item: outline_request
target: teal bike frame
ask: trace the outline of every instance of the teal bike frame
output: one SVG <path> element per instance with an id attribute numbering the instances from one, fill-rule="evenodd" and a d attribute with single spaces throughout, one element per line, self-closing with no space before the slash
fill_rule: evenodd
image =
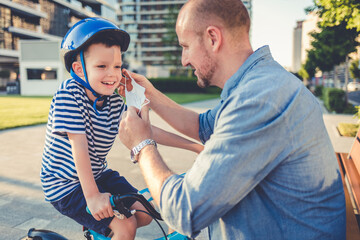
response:
<path id="1" fill-rule="evenodd" d="M 168 235 L 165 234 L 161 226 L 156 220 L 162 220 L 160 214 L 154 209 L 150 203 L 153 199 L 150 194 L 148 188 L 145 189 L 141 190 L 136 194 L 134 193 L 126 195 L 112 196 L 111 195 L 110 202 L 114 210 L 118 211 L 121 214 L 125 215 L 125 217 L 130 217 L 133 213 L 128 209 L 124 209 L 121 203 L 121 199 L 134 199 L 140 202 L 146 209 L 148 213 L 158 224 L 165 236 L 154 240 L 189 240 L 191 239 L 177 232 L 174 232 Z M 106 237 L 90 229 L 86 229 L 84 232 L 85 237 L 90 240 L 111 240 L 111 238 Z M 87 209 L 88 213 L 91 214 L 89 210 Z"/>

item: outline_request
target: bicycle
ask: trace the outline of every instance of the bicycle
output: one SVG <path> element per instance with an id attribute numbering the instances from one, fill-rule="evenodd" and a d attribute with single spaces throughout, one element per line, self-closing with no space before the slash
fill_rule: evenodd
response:
<path id="1" fill-rule="evenodd" d="M 162 227 L 158 221 L 158 220 L 162 220 L 160 213 L 149 203 L 153 200 L 148 189 L 147 188 L 142 190 L 137 193 L 131 193 L 123 195 L 114 195 L 110 197 L 110 202 L 113 208 L 115 216 L 121 219 L 125 217 L 128 218 L 135 214 L 135 212 L 142 212 L 147 214 L 153 218 L 160 228 L 164 237 L 157 238 L 153 240 L 190 240 L 192 239 L 175 231 L 172 233 L 167 235 Z M 67 240 L 66 238 L 59 234 L 55 232 L 47 230 L 31 228 L 28 233 L 26 240 Z M 110 240 L 110 238 L 102 235 L 90 229 L 83 227 L 84 236 L 86 240 Z M 147 211 L 137 210 L 131 210 L 124 206 L 123 200 L 133 199 L 138 201 L 144 206 Z M 148 200 L 143 196 L 148 196 Z M 88 213 L 91 214 L 89 210 L 87 209 Z"/>

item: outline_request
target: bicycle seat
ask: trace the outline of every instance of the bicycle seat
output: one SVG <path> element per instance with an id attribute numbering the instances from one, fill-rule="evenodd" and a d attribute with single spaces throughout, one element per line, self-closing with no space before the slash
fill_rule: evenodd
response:
<path id="1" fill-rule="evenodd" d="M 31 228 L 28 232 L 27 240 L 68 240 L 68 239 L 55 232 L 52 231 L 39 229 Z"/>

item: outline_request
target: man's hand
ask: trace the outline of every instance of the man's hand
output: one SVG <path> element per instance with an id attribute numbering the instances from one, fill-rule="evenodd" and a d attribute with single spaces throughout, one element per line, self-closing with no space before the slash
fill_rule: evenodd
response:
<path id="1" fill-rule="evenodd" d="M 121 79 L 117 88 L 118 92 L 122 97 L 126 97 L 125 94 L 125 87 L 126 85 L 127 91 L 131 91 L 133 87 L 132 88 L 131 80 L 127 75 L 123 75 Z"/>
<path id="2" fill-rule="evenodd" d="M 149 99 L 149 93 L 155 89 L 154 87 L 148 79 L 142 75 L 131 72 L 126 69 L 123 69 L 122 72 L 126 79 L 126 84 L 128 84 L 129 79 L 131 79 L 131 76 L 134 80 L 134 81 L 146 89 L 145 92 L 146 97 Z M 130 91 L 132 89 L 132 85 L 131 87 Z M 131 80 L 129 81 L 131 82 Z M 128 89 L 129 91 L 129 88 Z"/>
<path id="3" fill-rule="evenodd" d="M 150 122 L 149 117 L 149 108 L 146 106 L 144 106 L 141 111 L 140 116 L 139 116 L 135 107 L 129 107 L 122 117 L 122 119 L 120 123 L 119 134 L 120 139 L 125 146 L 129 149 L 131 149 L 137 145 L 141 142 L 146 139 L 152 139 L 152 134 Z"/>

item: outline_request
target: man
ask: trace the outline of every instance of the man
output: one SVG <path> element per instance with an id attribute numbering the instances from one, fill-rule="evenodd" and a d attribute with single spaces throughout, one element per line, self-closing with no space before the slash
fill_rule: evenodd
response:
<path id="1" fill-rule="evenodd" d="M 204 150 L 200 153 L 191 169 L 183 176 L 176 175 L 165 164 L 155 146 L 151 144 L 140 144 L 140 153 L 135 155 L 151 193 L 160 208 L 161 213 L 167 224 L 181 233 L 194 238 L 202 228 L 209 227 L 209 239 L 345 239 L 345 204 L 341 179 L 332 146 L 323 123 L 321 110 L 316 100 L 300 81 L 274 61 L 267 45 L 253 52 L 249 39 L 250 20 L 246 9 L 240 0 L 190 0 L 182 8 L 177 19 L 176 30 L 182 50 L 182 64 L 194 68 L 200 86 L 217 86 L 222 88 L 221 101 L 217 107 L 199 115 L 178 105 L 156 90 L 149 81 L 137 74 L 132 75 L 136 81 L 146 88 L 146 94 L 152 109 L 177 130 L 188 136 L 201 141 L 205 144 Z M 134 108 L 130 108 L 121 122 L 120 139 L 131 150 L 144 140 L 152 138 L 147 109 L 143 109 L 139 118 Z"/>

